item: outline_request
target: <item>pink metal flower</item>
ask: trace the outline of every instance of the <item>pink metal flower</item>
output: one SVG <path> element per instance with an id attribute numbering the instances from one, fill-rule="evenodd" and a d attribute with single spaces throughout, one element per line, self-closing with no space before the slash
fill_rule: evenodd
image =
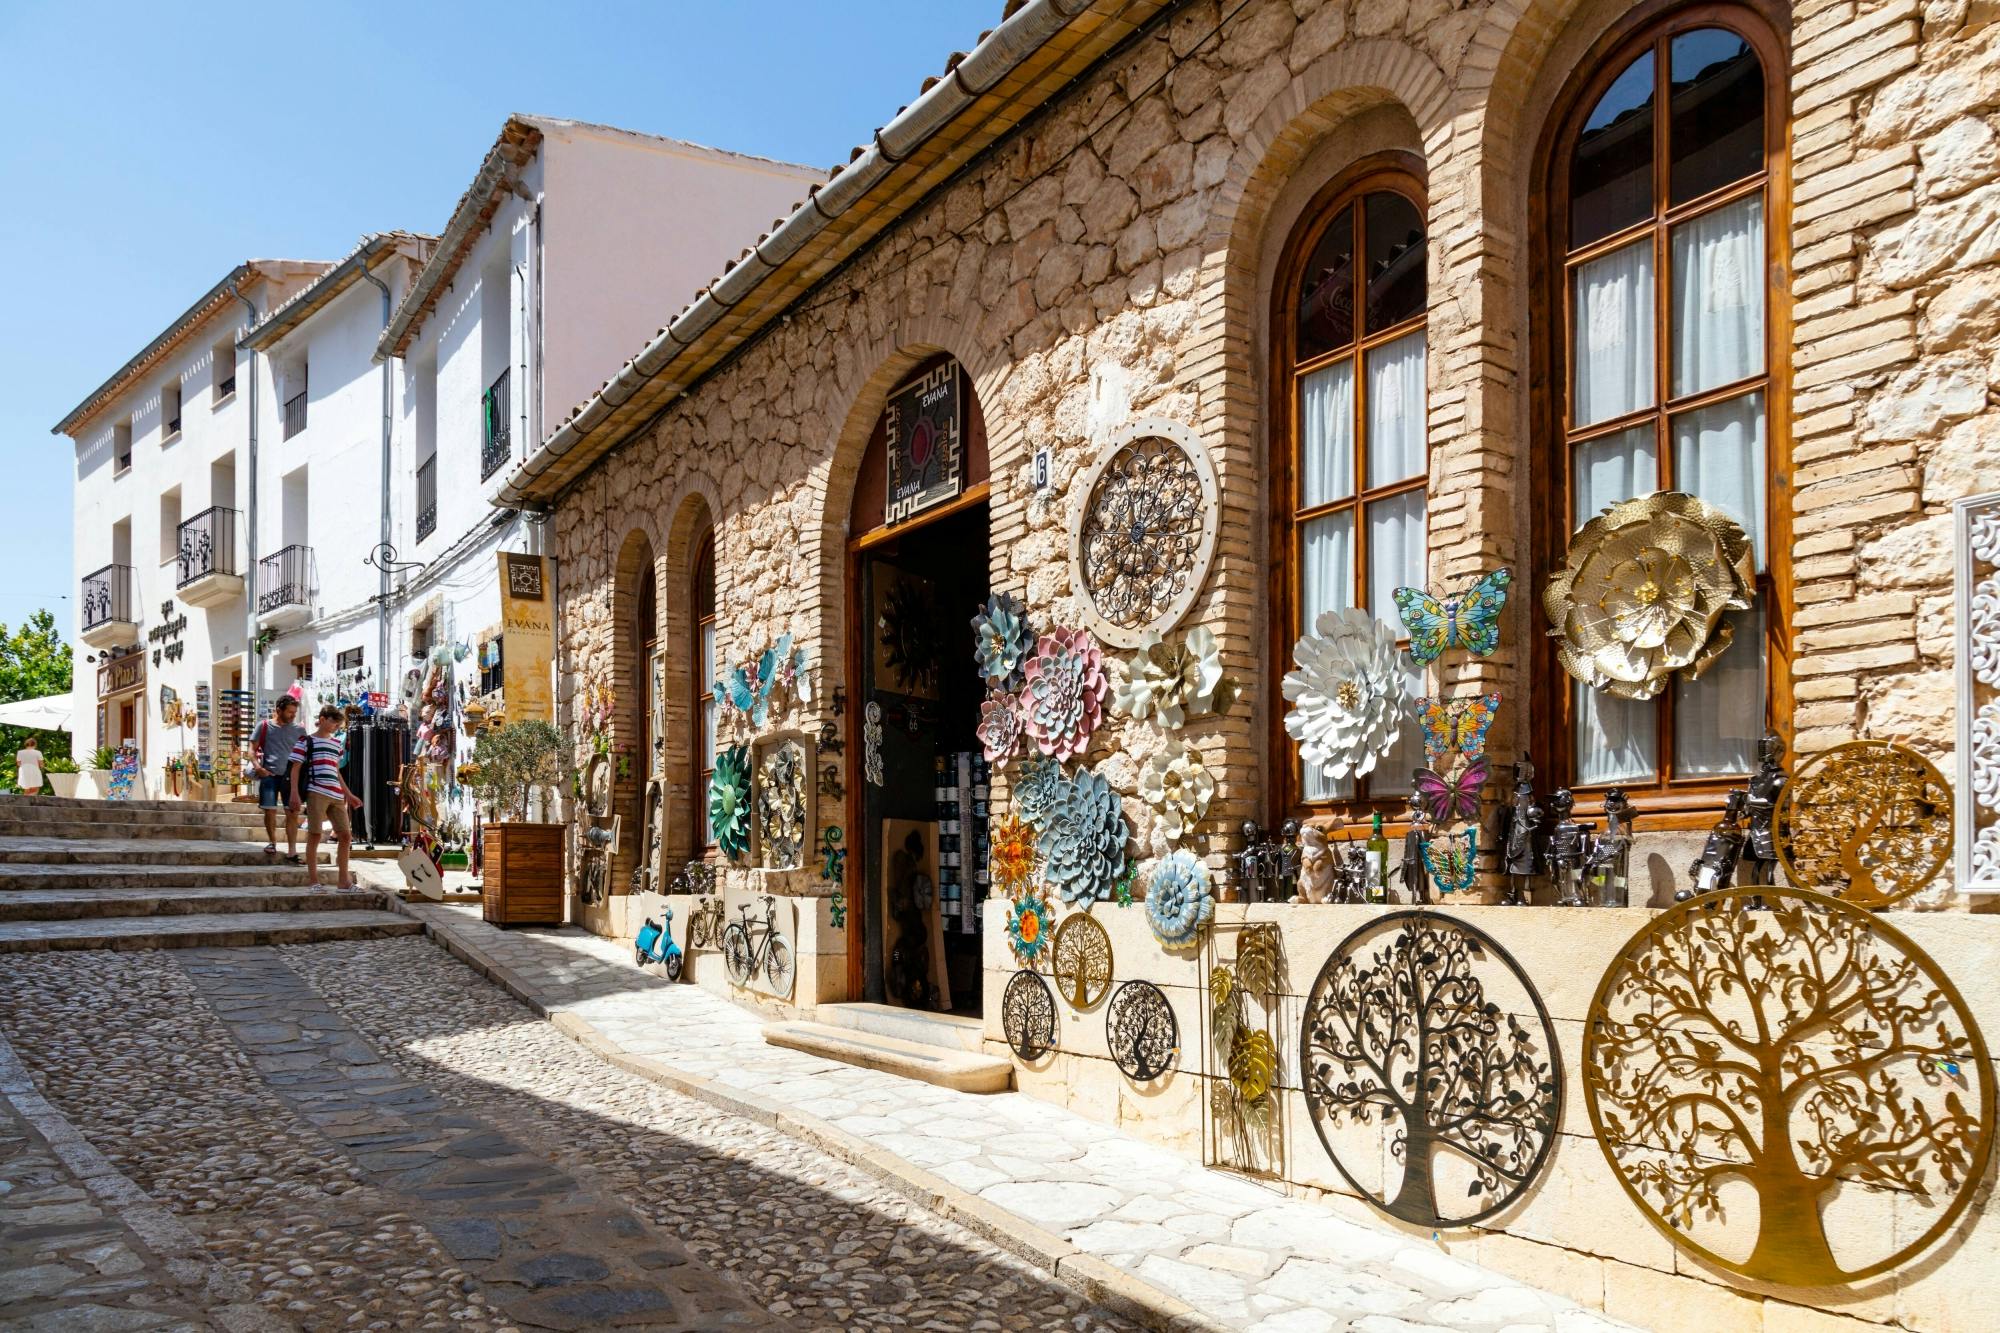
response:
<path id="1" fill-rule="evenodd" d="M 1065 761 L 1082 753 L 1101 718 L 1110 687 L 1101 650 L 1088 630 L 1059 628 L 1041 637 L 1027 662 L 1019 703 L 1024 728 L 1042 753 Z"/>
<path id="2" fill-rule="evenodd" d="M 1023 729 L 1018 696 L 1000 691 L 990 691 L 981 705 L 980 719 L 975 731 L 982 744 L 986 760 L 997 767 L 1012 760 L 1021 748 Z"/>

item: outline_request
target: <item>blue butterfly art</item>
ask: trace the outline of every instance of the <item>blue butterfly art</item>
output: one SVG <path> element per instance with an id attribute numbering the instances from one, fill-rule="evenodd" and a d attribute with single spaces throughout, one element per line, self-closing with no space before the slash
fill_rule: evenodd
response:
<path id="1" fill-rule="evenodd" d="M 770 697 L 780 675 L 795 685 L 808 679 L 806 650 L 802 647 L 793 650 L 791 634 L 781 636 L 775 645 L 766 649 L 757 662 L 754 679 L 745 666 L 737 666 L 729 675 L 712 683 L 711 692 L 717 703 L 750 715 L 753 726 L 762 727 L 768 719 Z M 802 695 L 801 702 L 810 701 Z"/>
<path id="2" fill-rule="evenodd" d="M 1491 654 L 1499 643 L 1499 616 L 1505 604 L 1512 574 L 1504 567 L 1480 577 L 1467 591 L 1440 599 L 1421 589 L 1406 587 L 1394 589 L 1393 597 L 1410 638 L 1410 653 L 1415 663 L 1426 666 L 1450 647 L 1462 647 L 1477 657 Z"/>

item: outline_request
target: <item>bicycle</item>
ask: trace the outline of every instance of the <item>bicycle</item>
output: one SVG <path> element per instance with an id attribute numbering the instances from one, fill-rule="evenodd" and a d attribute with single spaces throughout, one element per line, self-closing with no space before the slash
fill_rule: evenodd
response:
<path id="1" fill-rule="evenodd" d="M 763 895 L 765 909 L 763 922 L 753 921 L 750 916 L 753 907 L 746 902 L 738 907 L 742 919 L 727 926 L 722 936 L 726 970 L 735 985 L 745 986 L 761 966 L 772 989 L 780 996 L 790 994 L 794 971 L 794 961 L 790 946 L 776 930 L 775 895 Z"/>

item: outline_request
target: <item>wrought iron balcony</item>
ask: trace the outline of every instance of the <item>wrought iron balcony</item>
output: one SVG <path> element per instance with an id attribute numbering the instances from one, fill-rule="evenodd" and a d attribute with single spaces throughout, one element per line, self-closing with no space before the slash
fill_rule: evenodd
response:
<path id="1" fill-rule="evenodd" d="M 237 543 L 237 510 L 219 506 L 203 511 L 179 525 L 178 574 L 177 587 L 182 601 L 195 606 L 217 605 L 241 594 L 243 582 Z"/>
<path id="2" fill-rule="evenodd" d="M 81 578 L 81 634 L 85 641 L 95 647 L 104 647 L 130 641 L 137 629 L 133 608 L 134 572 L 129 565 L 111 564 Z"/>
<path id="3" fill-rule="evenodd" d="M 283 406 L 283 438 L 288 440 L 305 429 L 307 422 L 307 391 L 302 388 L 298 393 L 286 400 Z"/>
<path id="4" fill-rule="evenodd" d="M 481 461 L 481 480 L 489 478 L 511 458 L 510 418 L 511 414 L 510 371 L 503 370 L 483 394 L 483 427 Z"/>
<path id="5" fill-rule="evenodd" d="M 233 371 L 217 382 L 214 389 L 213 397 L 215 401 L 219 402 L 233 395 L 236 390 L 236 378 Z"/>
<path id="6" fill-rule="evenodd" d="M 312 547 L 295 543 L 259 560 L 258 599 L 258 615 L 260 623 L 275 628 L 301 623 L 310 618 L 314 568 Z"/>
<path id="7" fill-rule="evenodd" d="M 419 543 L 435 531 L 437 520 L 436 480 L 436 456 L 434 455 L 417 468 L 417 500 L 416 536 Z"/>

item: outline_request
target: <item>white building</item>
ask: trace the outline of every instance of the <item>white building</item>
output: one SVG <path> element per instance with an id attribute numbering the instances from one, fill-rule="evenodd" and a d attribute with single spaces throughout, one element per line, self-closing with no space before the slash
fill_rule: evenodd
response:
<path id="1" fill-rule="evenodd" d="M 230 724 L 229 710 L 253 676 L 251 611 L 246 595 L 257 552 L 245 519 L 255 461 L 249 366 L 236 344 L 243 331 L 329 268 L 319 261 L 255 260 L 238 265 L 65 416 L 52 432 L 72 438 L 75 454 L 73 558 L 79 589 L 73 635 L 83 655 L 72 687 L 77 751 L 129 743 L 139 749 L 146 787 L 158 792 L 171 757 L 219 749 Z M 184 705 L 192 723 L 172 722 Z"/>

